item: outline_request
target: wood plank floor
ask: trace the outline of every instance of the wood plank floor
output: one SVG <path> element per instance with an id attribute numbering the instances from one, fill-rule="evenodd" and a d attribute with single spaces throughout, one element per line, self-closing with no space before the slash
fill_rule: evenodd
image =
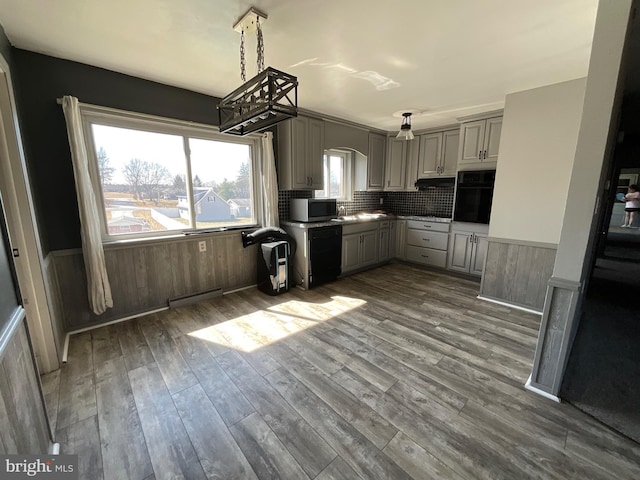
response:
<path id="1" fill-rule="evenodd" d="M 308 291 L 295 290 L 272 298 L 252 288 L 188 307 L 167 311 L 71 337 L 68 363 L 58 372 L 44 376 L 43 382 L 62 452 L 80 454 L 81 478 L 90 480 L 207 479 L 514 479 L 537 478 L 640 479 L 640 447 L 567 404 L 556 404 L 522 388 L 530 372 L 540 317 L 477 300 L 478 283 L 402 264 L 391 264 Z"/>

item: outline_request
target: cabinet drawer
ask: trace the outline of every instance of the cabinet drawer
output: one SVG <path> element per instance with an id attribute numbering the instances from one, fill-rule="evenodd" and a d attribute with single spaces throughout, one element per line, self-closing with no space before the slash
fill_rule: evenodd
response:
<path id="1" fill-rule="evenodd" d="M 417 247 L 409 244 L 406 248 L 406 260 L 417 263 L 444 268 L 446 267 L 446 262 L 447 252 L 442 250 L 434 250 L 436 249 Z"/>
<path id="2" fill-rule="evenodd" d="M 383 220 L 381 221 L 380 222 L 380 227 L 381 229 L 385 228 L 389 228 L 390 224 L 390 221 L 388 220 Z"/>
<path id="3" fill-rule="evenodd" d="M 436 232 L 414 229 L 409 228 L 407 232 L 407 243 L 414 246 L 430 248 L 440 250 L 447 250 L 449 233 Z"/>
<path id="4" fill-rule="evenodd" d="M 449 228 L 450 224 L 448 223 L 431 222 L 425 221 L 407 220 L 407 228 L 412 229 L 419 229 L 432 231 L 445 232 L 449 233 Z"/>

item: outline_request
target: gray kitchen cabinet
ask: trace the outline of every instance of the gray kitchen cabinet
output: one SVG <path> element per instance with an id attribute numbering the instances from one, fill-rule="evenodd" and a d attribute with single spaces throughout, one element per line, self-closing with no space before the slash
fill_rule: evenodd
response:
<path id="1" fill-rule="evenodd" d="M 324 138 L 324 120 L 299 116 L 278 124 L 278 132 L 279 188 L 283 190 L 293 189 L 312 190 L 322 189 L 324 184 L 323 172 Z"/>
<path id="2" fill-rule="evenodd" d="M 397 220 L 389 220 L 389 258 L 396 258 L 397 234 L 396 232 L 397 228 Z"/>
<path id="3" fill-rule="evenodd" d="M 450 270 L 478 276 L 482 276 L 488 243 L 487 234 L 483 232 L 477 232 L 453 230 L 450 235 L 450 240 L 447 267 Z"/>
<path id="4" fill-rule="evenodd" d="M 361 234 L 354 234 L 344 235 L 343 233 L 342 246 L 342 262 L 341 269 L 343 274 L 353 270 L 357 270 L 360 266 Z"/>
<path id="5" fill-rule="evenodd" d="M 400 140 L 390 137 L 387 143 L 387 155 L 385 167 L 385 176 L 384 191 L 401 191 L 405 189 L 406 171 L 407 145 L 408 141 L 404 140 Z"/>
<path id="6" fill-rule="evenodd" d="M 379 247 L 379 261 L 380 263 L 388 261 L 390 257 L 391 236 L 390 229 L 390 220 L 384 220 L 380 222 L 379 233 L 379 239 L 378 243 Z"/>
<path id="7" fill-rule="evenodd" d="M 459 148 L 458 165 L 477 165 L 486 166 L 497 163 L 502 124 L 502 116 L 498 116 L 485 119 L 462 123 L 460 129 Z"/>
<path id="8" fill-rule="evenodd" d="M 372 222 L 360 223 L 343 226 L 342 249 L 342 274 L 361 269 L 378 263 L 379 253 L 378 248 L 379 222 L 376 221 Z"/>
<path id="9" fill-rule="evenodd" d="M 384 186 L 385 164 L 386 142 L 386 136 L 377 134 L 371 133 L 369 135 L 369 150 L 367 162 L 367 190 L 374 191 L 379 190 L 383 190 Z"/>
<path id="10" fill-rule="evenodd" d="M 407 221 L 406 240 L 406 259 L 413 262 L 441 268 L 446 268 L 447 264 L 447 254 L 449 235 L 449 223 L 430 222 L 410 220 Z"/>
<path id="11" fill-rule="evenodd" d="M 420 136 L 419 148 L 418 171 L 418 178 L 426 178 L 438 176 L 455 176 L 457 167 L 460 129 L 431 133 Z"/>
<path id="12" fill-rule="evenodd" d="M 406 259 L 406 232 L 407 220 L 396 220 L 395 245 L 395 252 L 394 257 L 404 260 Z"/>

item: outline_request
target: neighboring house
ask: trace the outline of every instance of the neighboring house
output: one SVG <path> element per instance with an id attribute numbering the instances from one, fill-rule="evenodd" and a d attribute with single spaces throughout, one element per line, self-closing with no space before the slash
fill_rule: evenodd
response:
<path id="1" fill-rule="evenodd" d="M 196 211 L 196 222 L 214 222 L 232 219 L 231 209 L 230 205 L 211 188 L 207 187 L 194 187 L 194 203 Z M 178 209 L 181 218 L 189 219 L 189 204 L 187 196 L 178 196 Z"/>
<path id="2" fill-rule="evenodd" d="M 231 208 L 231 213 L 234 217 L 238 218 L 243 217 L 251 217 L 251 204 L 250 199 L 243 199 L 231 199 L 227 201 Z"/>
<path id="3" fill-rule="evenodd" d="M 118 234 L 143 232 L 149 230 L 148 225 L 146 220 L 142 218 L 138 218 L 124 215 L 113 218 L 107 222 L 108 230 L 110 235 Z"/>

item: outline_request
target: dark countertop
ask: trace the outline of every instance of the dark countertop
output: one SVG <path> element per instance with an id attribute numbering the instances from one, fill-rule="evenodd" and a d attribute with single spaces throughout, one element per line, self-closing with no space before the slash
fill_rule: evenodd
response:
<path id="1" fill-rule="evenodd" d="M 301 228 L 314 228 L 339 225 L 352 224 L 386 220 L 393 220 L 397 219 L 402 220 L 407 220 L 426 221 L 442 223 L 451 223 L 451 218 L 447 218 L 431 216 L 412 216 L 388 214 L 377 214 L 373 215 L 360 216 L 356 215 L 347 216 L 343 219 L 336 219 L 328 221 L 307 223 L 290 221 L 284 221 L 280 222 L 281 226 L 285 226 Z"/>

